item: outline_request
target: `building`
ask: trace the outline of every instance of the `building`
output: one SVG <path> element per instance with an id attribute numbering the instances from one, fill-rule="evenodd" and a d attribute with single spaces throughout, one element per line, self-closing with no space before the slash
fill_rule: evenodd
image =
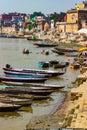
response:
<path id="1" fill-rule="evenodd" d="M 66 17 L 66 22 L 57 22 L 56 24 L 57 30 L 58 32 L 73 33 L 77 32 L 78 30 L 82 28 L 86 28 L 87 26 L 87 9 L 86 4 L 84 7 L 82 3 L 82 5 L 80 4 L 76 4 L 79 5 L 78 7 L 77 5 L 75 9 L 68 10 L 66 14 L 67 18 Z M 83 7 L 85 8 L 82 8 Z"/>
<path id="2" fill-rule="evenodd" d="M 0 14 L 0 21 L 11 21 L 12 19 L 12 15 L 6 14 Z"/>

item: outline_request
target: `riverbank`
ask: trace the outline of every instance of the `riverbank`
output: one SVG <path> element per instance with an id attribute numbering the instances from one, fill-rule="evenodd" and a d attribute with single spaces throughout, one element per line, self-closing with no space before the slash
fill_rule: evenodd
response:
<path id="1" fill-rule="evenodd" d="M 66 92 L 65 100 L 63 102 L 60 106 L 56 111 L 57 112 L 51 113 L 51 115 L 46 115 L 38 117 L 34 117 L 29 123 L 26 127 L 26 130 L 42 128 L 87 128 L 87 122 L 86 124 L 87 120 L 87 80 L 86 82 L 82 82 L 84 83 L 78 86 L 77 84 L 77 87 L 71 89 L 70 91 Z M 87 72 L 86 73 L 87 75 Z"/>

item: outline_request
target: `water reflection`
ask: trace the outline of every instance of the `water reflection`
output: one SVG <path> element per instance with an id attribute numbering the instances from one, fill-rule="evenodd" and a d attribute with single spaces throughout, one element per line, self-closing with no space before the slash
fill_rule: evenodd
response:
<path id="1" fill-rule="evenodd" d="M 26 112 L 33 113 L 33 109 L 32 106 L 24 106 L 20 108 L 19 111 L 20 112 Z"/>
<path id="2" fill-rule="evenodd" d="M 0 117 L 5 117 L 6 118 L 10 117 L 15 118 L 21 116 L 20 113 L 16 112 L 0 112 Z"/>

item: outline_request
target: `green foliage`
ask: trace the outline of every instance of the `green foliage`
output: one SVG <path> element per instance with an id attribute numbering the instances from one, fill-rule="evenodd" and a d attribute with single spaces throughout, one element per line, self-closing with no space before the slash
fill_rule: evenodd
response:
<path id="1" fill-rule="evenodd" d="M 32 23 L 27 25 L 25 28 L 26 30 L 28 28 L 30 30 L 33 28 L 37 27 L 37 23 L 35 22 Z"/>
<path id="2" fill-rule="evenodd" d="M 55 22 L 59 20 L 60 21 L 63 19 L 66 14 L 67 13 L 62 12 L 59 14 L 55 12 L 50 15 L 50 20 L 54 20 Z"/>
<path id="3" fill-rule="evenodd" d="M 30 15 L 30 19 L 31 19 L 37 16 L 41 16 L 45 17 L 45 15 L 41 12 L 32 12 L 34 13 Z"/>

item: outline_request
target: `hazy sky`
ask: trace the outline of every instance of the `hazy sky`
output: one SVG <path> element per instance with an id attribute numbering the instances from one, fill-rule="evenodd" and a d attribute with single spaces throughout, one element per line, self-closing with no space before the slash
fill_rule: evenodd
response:
<path id="1" fill-rule="evenodd" d="M 45 14 L 47 14 L 55 12 L 59 13 L 61 12 L 65 12 L 70 9 L 73 8 L 75 8 L 75 4 L 78 3 L 82 3 L 82 0 L 0 0 L 0 13 L 6 13 L 13 12 L 24 13 L 24 12 L 28 14 L 31 13 L 35 12 L 36 11 L 38 12 L 39 11 Z"/>

